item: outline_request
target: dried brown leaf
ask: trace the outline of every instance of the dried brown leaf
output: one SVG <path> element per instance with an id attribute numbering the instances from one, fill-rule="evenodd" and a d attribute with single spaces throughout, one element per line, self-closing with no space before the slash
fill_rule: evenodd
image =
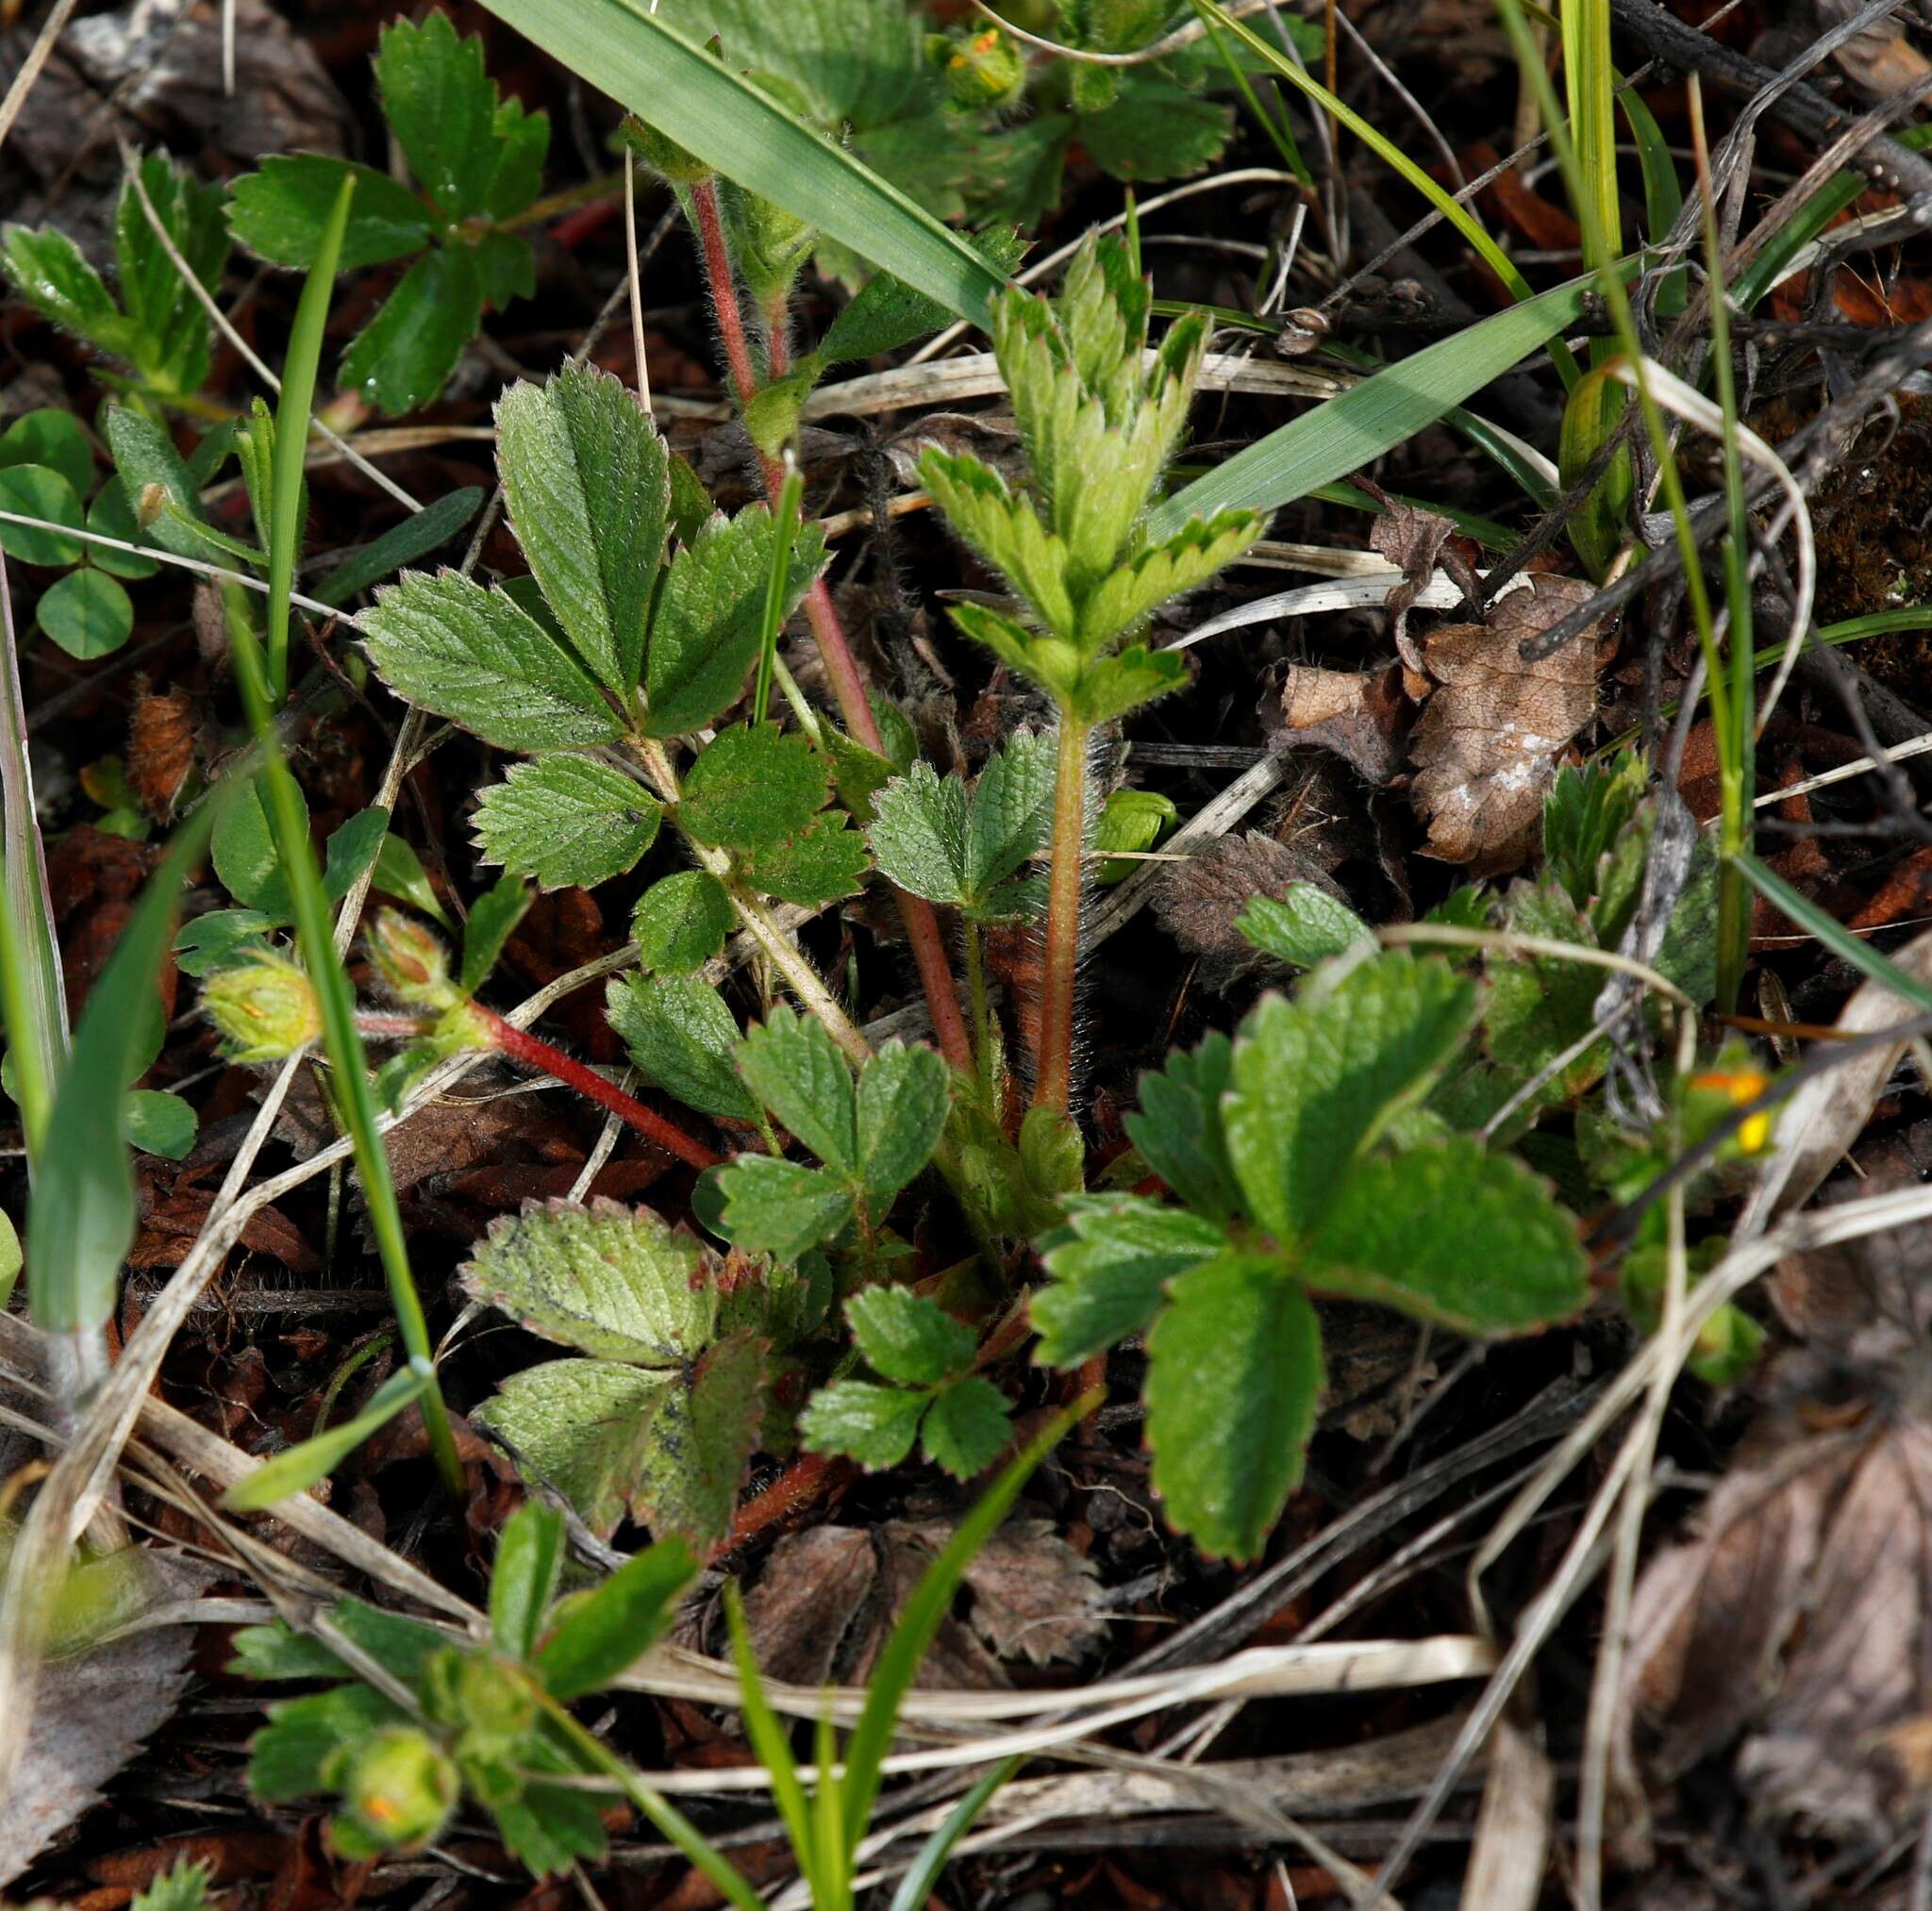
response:
<path id="1" fill-rule="evenodd" d="M 1315 744 L 1340 755 L 1372 784 L 1385 787 L 1401 771 L 1408 713 L 1399 668 L 1361 673 L 1296 665 L 1289 668 L 1280 694 L 1284 727 L 1270 739 L 1275 749 Z"/>
<path id="2" fill-rule="evenodd" d="M 1062 1539 L 1045 1520 L 1013 1520 L 1000 1529 L 970 1562 L 964 1577 L 972 1597 L 967 1621 L 999 1658 L 1035 1664 L 1079 1659 L 1095 1642 L 1105 1627 L 1105 1606 L 1092 1562 Z M 952 1528 L 941 1521 L 888 1527 L 891 1538 L 903 1537 L 934 1554 L 951 1538 Z"/>
<path id="3" fill-rule="evenodd" d="M 745 1617 L 757 1661 L 769 1677 L 800 1685 L 818 1686 L 831 1680 L 845 1636 L 872 1591 L 877 1573 L 877 1560 L 869 1534 L 858 1529 L 827 1525 L 784 1536 L 774 1544 L 758 1583 L 745 1596 Z"/>
<path id="4" fill-rule="evenodd" d="M 130 719 L 126 763 L 127 780 L 150 815 L 161 823 L 172 818 L 176 798 L 195 767 L 195 730 L 192 697 L 183 689 L 157 692 L 142 682 Z"/>
<path id="5" fill-rule="evenodd" d="M 1486 873 L 1518 865 L 1537 843 L 1543 798 L 1555 778 L 1557 755 L 1594 713 L 1596 668 L 1594 626 L 1546 658 L 1524 660 L 1519 647 L 1588 600 L 1592 587 L 1581 580 L 1536 573 L 1527 588 L 1502 597 L 1488 624 L 1454 624 L 1432 631 L 1424 645 L 1427 669 L 1440 687 L 1428 701 L 1411 744 L 1414 799 L 1428 823 L 1426 854 Z"/>
<path id="6" fill-rule="evenodd" d="M 1391 637 L 1406 667 L 1420 675 L 1424 670 L 1424 661 L 1407 631 L 1407 614 L 1430 579 L 1454 527 L 1449 520 L 1376 491 L 1383 507 L 1374 519 L 1370 535 L 1371 548 L 1403 572 L 1403 581 L 1391 590 L 1385 604 L 1391 620 Z"/>
<path id="7" fill-rule="evenodd" d="M 1340 896 L 1329 877 L 1327 865 L 1315 855 L 1256 831 L 1238 837 L 1228 836 L 1186 862 L 1174 865 L 1157 883 L 1152 897 L 1155 911 L 1169 933 L 1190 953 L 1214 958 L 1247 960 L 1255 952 L 1233 922 L 1242 906 L 1257 894 L 1280 898 L 1297 881 L 1314 881 Z"/>

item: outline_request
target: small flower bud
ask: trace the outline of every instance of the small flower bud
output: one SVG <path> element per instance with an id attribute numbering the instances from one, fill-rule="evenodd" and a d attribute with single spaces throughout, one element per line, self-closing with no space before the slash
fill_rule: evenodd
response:
<path id="1" fill-rule="evenodd" d="M 413 1727 L 395 1726 L 376 1731 L 353 1748 L 344 1748 L 327 1777 L 341 1790 L 343 1805 L 329 1826 L 331 1842 L 341 1855 L 356 1860 L 426 1843 L 445 1823 L 458 1800 L 459 1781 L 456 1766 L 427 1735 Z"/>
<path id="2" fill-rule="evenodd" d="M 400 1002 L 442 1012 L 459 1004 L 461 992 L 449 977 L 447 953 L 440 938 L 414 919 L 391 908 L 380 909 L 367 936 L 368 952 L 386 989 Z"/>
<path id="3" fill-rule="evenodd" d="M 944 78 L 949 104 L 963 110 L 1002 109 L 1016 105 L 1024 91 L 1026 75 L 1025 60 L 1017 43 L 998 27 L 990 27 L 959 42 L 945 42 Z"/>
<path id="4" fill-rule="evenodd" d="M 264 951 L 210 975 L 203 986 L 203 1007 L 225 1039 L 228 1059 L 245 1064 L 282 1060 L 322 1035 L 322 1016 L 311 980 L 291 960 Z"/>

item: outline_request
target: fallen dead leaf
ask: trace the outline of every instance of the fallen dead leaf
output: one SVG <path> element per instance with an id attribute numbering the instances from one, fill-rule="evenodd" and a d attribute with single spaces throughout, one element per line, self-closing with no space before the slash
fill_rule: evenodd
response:
<path id="1" fill-rule="evenodd" d="M 143 679 L 139 688 L 129 723 L 126 763 L 127 779 L 149 815 L 163 823 L 172 818 L 175 801 L 195 766 L 196 745 L 193 700 L 185 689 L 154 691 Z"/>
<path id="2" fill-rule="evenodd" d="M 1255 950 L 1235 925 L 1235 917 L 1255 895 L 1280 897 L 1296 882 L 1312 880 L 1341 898 L 1329 875 L 1332 865 L 1317 854 L 1257 832 L 1224 838 L 1198 856 L 1172 867 L 1155 885 L 1152 905 L 1163 926 L 1188 952 L 1211 958 L 1245 963 L 1257 958 Z"/>
<path id="3" fill-rule="evenodd" d="M 1548 657 L 1525 661 L 1519 647 L 1585 603 L 1593 588 L 1583 580 L 1534 573 L 1527 589 L 1511 591 L 1495 606 L 1489 624 L 1453 624 L 1430 632 L 1423 648 L 1428 672 L 1440 687 L 1429 699 L 1412 739 L 1413 797 L 1428 823 L 1426 854 L 1484 874 L 1518 866 L 1536 845 L 1544 796 L 1555 779 L 1557 754 L 1593 714 L 1597 666 L 1594 625 Z"/>
<path id="4" fill-rule="evenodd" d="M 1271 746 L 1276 749 L 1313 745 L 1331 750 L 1345 759 L 1368 782 L 1381 788 L 1393 780 L 1402 768 L 1409 707 L 1403 694 L 1401 668 L 1357 673 L 1297 665 L 1289 667 L 1281 690 L 1282 729 L 1271 736 Z"/>

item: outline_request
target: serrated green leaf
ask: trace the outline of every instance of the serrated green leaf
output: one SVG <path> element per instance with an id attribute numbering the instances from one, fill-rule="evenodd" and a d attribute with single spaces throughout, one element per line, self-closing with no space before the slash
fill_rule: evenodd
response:
<path id="1" fill-rule="evenodd" d="M 58 579 L 42 596 L 35 609 L 36 622 L 42 632 L 70 656 L 86 661 L 114 653 L 125 643 L 132 632 L 134 617 L 132 603 L 123 586 L 102 571 L 89 567 Z M 18 527 L 0 527 L 0 538 L 5 530 Z"/>
<path id="2" fill-rule="evenodd" d="M 51 407 L 33 409 L 18 417 L 0 436 L 0 469 L 20 465 L 40 465 L 59 473 L 79 498 L 86 498 L 93 487 L 94 453 L 86 430 L 73 412 Z"/>
<path id="3" fill-rule="evenodd" d="M 848 1062 L 822 1023 L 782 1005 L 774 1006 L 764 1022 L 748 1029 L 736 1053 L 742 1079 L 779 1121 L 843 1180 L 856 1183 L 859 1177 L 857 1094 Z"/>
<path id="4" fill-rule="evenodd" d="M 13 224 L 0 230 L 0 265 L 17 293 L 50 322 L 73 332 L 102 350 L 131 363 L 135 329 L 114 301 L 104 281 L 68 237 L 51 228 L 35 231 Z"/>
<path id="5" fill-rule="evenodd" d="M 489 1604 L 492 1639 L 501 1651 L 521 1660 L 532 1656 L 546 1614 L 558 1588 L 567 1551 L 564 1518 L 553 1507 L 530 1499 L 503 1524 L 491 1568 Z"/>
<path id="6" fill-rule="evenodd" d="M 1009 1404 L 1000 1390 L 985 1377 L 972 1374 L 945 1388 L 935 1396 L 921 1423 L 921 1442 L 928 1458 L 958 1480 L 968 1480 L 992 1464 L 1012 1437 Z"/>
<path id="7" fill-rule="evenodd" d="M 1230 1254 L 1194 1268 L 1173 1282 L 1170 1301 L 1148 1337 L 1146 1439 L 1153 1453 L 1152 1483 L 1172 1523 L 1211 1556 L 1248 1559 L 1258 1555 L 1301 1474 L 1324 1379 L 1319 1323 L 1306 1293 L 1273 1262 Z"/>
<path id="8" fill-rule="evenodd" d="M 1056 773 L 1057 739 L 1048 733 L 1022 729 L 990 757 L 974 787 L 967 826 L 966 885 L 975 901 L 983 905 L 1000 884 L 1025 866 L 1045 841 L 1050 820 Z"/>
<path id="9" fill-rule="evenodd" d="M 722 1340 L 706 1354 L 688 1388 L 671 1392 L 652 1429 L 632 1511 L 656 1536 L 675 1535 L 706 1548 L 726 1536 L 747 1464 L 758 1442 L 765 1414 L 765 1342 L 752 1332 L 740 1332 Z"/>
<path id="10" fill-rule="evenodd" d="M 773 565 L 771 516 L 765 505 L 754 505 L 728 520 L 715 514 L 675 556 L 664 579 L 648 639 L 644 678 L 648 703 L 645 734 L 658 737 L 683 735 L 711 722 L 738 697 L 760 645 L 766 591 Z M 803 524 L 796 535 L 781 618 L 789 616 L 824 563 L 824 539 L 815 524 Z"/>
<path id="11" fill-rule="evenodd" d="M 1251 1217 L 1284 1247 L 1318 1227 L 1352 1165 L 1399 1109 L 1423 1096 L 1475 1020 L 1478 1002 L 1475 985 L 1439 960 L 1421 960 L 1396 950 L 1364 962 L 1330 989 L 1305 988 L 1296 1001 L 1268 997 L 1244 1022 L 1234 1053 L 1234 1089 L 1223 1102 L 1228 1153 Z"/>
<path id="12" fill-rule="evenodd" d="M 532 751 L 610 742 L 620 734 L 621 723 L 591 677 L 504 592 L 487 590 L 447 569 L 434 576 L 411 571 L 380 593 L 361 623 L 371 656 L 381 677 L 400 695 L 506 749 Z"/>
<path id="13" fill-rule="evenodd" d="M 934 902 L 958 906 L 969 901 L 967 864 L 968 792 L 958 776 L 941 777 L 926 762 L 915 762 L 906 776 L 891 780 L 874 796 L 874 819 L 867 833 L 872 852 L 882 872 L 898 888 Z"/>
<path id="14" fill-rule="evenodd" d="M 480 487 L 469 486 L 453 490 L 369 542 L 316 584 L 312 594 L 325 605 L 339 606 L 405 566 L 441 547 L 474 519 L 485 494 Z"/>
<path id="15" fill-rule="evenodd" d="M 738 1076 L 732 1054 L 739 1038 L 739 1028 L 716 989 L 695 977 L 630 975 L 613 978 L 607 986 L 607 1015 L 613 1029 L 625 1043 L 634 1066 L 645 1079 L 700 1112 L 747 1123 L 757 1121 L 759 1109 Z"/>
<path id="16" fill-rule="evenodd" d="M 859 891 L 872 862 L 864 835 L 849 826 L 850 819 L 841 810 L 830 810 L 817 817 L 792 839 L 757 849 L 738 859 L 738 872 L 748 887 L 762 894 L 808 907 L 820 907 Z"/>
<path id="17" fill-rule="evenodd" d="M 400 417 L 430 404 L 441 392 L 481 323 L 483 291 L 475 253 L 465 245 L 434 248 L 418 258 L 384 304 L 344 352 L 339 374 L 341 382 L 388 417 Z"/>
<path id="18" fill-rule="evenodd" d="M 563 1201 L 526 1203 L 521 1214 L 495 1220 L 458 1277 L 467 1292 L 504 1310 L 533 1333 L 600 1357 L 667 1368 L 693 1358 L 711 1339 L 718 1303 L 695 1238 L 673 1229 L 652 1210 L 600 1200 L 586 1207 Z"/>
<path id="19" fill-rule="evenodd" d="M 901 1464 L 912 1450 L 928 1402 L 924 1393 L 862 1382 L 841 1381 L 819 1389 L 808 1404 L 799 1421 L 800 1444 L 807 1452 L 846 1454 L 869 1471 L 882 1471 Z"/>
<path id="20" fill-rule="evenodd" d="M 1143 1073 L 1140 1081 L 1141 1111 L 1125 1118 L 1126 1132 L 1152 1167 L 1190 1209 L 1215 1221 L 1227 1221 L 1241 1209 L 1241 1195 L 1227 1151 L 1222 1103 L 1233 1081 L 1233 1046 L 1225 1036 L 1217 1032 L 1209 1034 L 1193 1052 L 1173 1051 L 1162 1071 Z"/>
<path id="21" fill-rule="evenodd" d="M 157 1876 L 147 1887 L 135 1893 L 128 1911 L 209 1911 L 208 1887 L 213 1874 L 210 1862 L 182 1859 Z"/>
<path id="22" fill-rule="evenodd" d="M 1526 1331 L 1575 1312 L 1588 1298 L 1587 1264 L 1573 1218 L 1557 1205 L 1546 1187 L 1513 1158 L 1490 1154 L 1472 1137 L 1451 1136 L 1390 1157 L 1363 1161 L 1350 1175 L 1305 1250 L 1299 1271 L 1320 1289 L 1379 1302 L 1465 1333 L 1492 1334 Z"/>
<path id="23" fill-rule="evenodd" d="M 675 974 L 691 974 L 722 952 L 735 918 L 728 892 L 715 876 L 700 869 L 674 873 L 656 882 L 641 895 L 632 916 L 631 934 L 638 945 L 640 965 L 648 972 Z"/>
<path id="24" fill-rule="evenodd" d="M 1593 1005 L 1606 978 L 1598 966 L 1534 955 L 1496 951 L 1488 961 L 1489 1000 L 1484 1020 L 1485 1047 L 1491 1059 L 1516 1081 L 1526 1081 L 1574 1042 L 1592 1023 Z M 1593 950 L 1596 944 L 1589 923 L 1556 880 L 1518 881 L 1506 895 L 1505 929 Z M 1598 1045 L 1545 1084 L 1535 1100 L 1546 1107 L 1583 1091 L 1603 1073 L 1604 1049 Z"/>
<path id="25" fill-rule="evenodd" d="M 344 274 L 411 255 L 431 243 L 439 225 L 434 214 L 402 184 L 374 168 L 309 153 L 265 156 L 258 171 L 242 175 L 231 183 L 227 213 L 229 231 L 251 253 L 275 264 L 306 269 L 311 263 L 345 174 L 354 174 L 357 183 L 337 271 Z"/>
<path id="26" fill-rule="evenodd" d="M 472 1419 L 508 1444 L 526 1475 L 560 1493 L 599 1538 L 608 1538 L 625 1516 L 642 1471 L 643 1454 L 657 1416 L 683 1385 L 680 1374 L 609 1360 L 569 1358 L 541 1363 L 504 1378 L 496 1393 L 472 1410 Z"/>
<path id="27" fill-rule="evenodd" d="M 827 1172 L 765 1155 L 742 1155 L 718 1173 L 718 1186 L 725 1200 L 724 1231 L 733 1244 L 749 1253 L 767 1253 L 779 1262 L 793 1261 L 815 1246 L 834 1238 L 852 1220 L 856 1204 L 850 1188 Z"/>
<path id="28" fill-rule="evenodd" d="M 575 648 L 612 692 L 627 703 L 641 675 L 647 612 L 663 554 L 670 503 L 667 450 L 649 418 L 618 379 L 592 367 L 563 371 L 543 387 L 520 382 L 497 405 L 498 466 L 516 535 L 547 602 Z"/>
<path id="29" fill-rule="evenodd" d="M 1050 631 L 1070 636 L 1078 625 L 1069 577 L 1071 556 L 1065 544 L 1043 524 L 1028 504 L 1013 495 L 999 474 L 971 455 L 953 456 L 930 447 L 923 454 L 920 468 L 922 481 L 955 530 L 981 557 L 1003 573 Z"/>
<path id="30" fill-rule="evenodd" d="M 950 1103 L 951 1075 L 939 1053 L 923 1045 L 908 1045 L 895 1039 L 885 1044 L 867 1064 L 858 1085 L 856 1124 L 858 1182 L 870 1205 L 877 1213 L 925 1166 L 939 1143 L 945 1125 Z"/>
<path id="31" fill-rule="evenodd" d="M 493 117 L 492 131 L 499 148 L 484 208 L 491 218 L 504 222 L 525 210 L 541 191 L 543 166 L 549 150 L 550 124 L 546 112 L 527 113 L 514 95 L 501 98 Z"/>
<path id="32" fill-rule="evenodd" d="M 629 871 L 656 840 L 662 806 L 628 775 L 610 765 L 565 752 L 511 767 L 504 778 L 484 790 L 474 820 L 483 858 L 534 880 L 541 890 L 571 887 L 591 888 Z"/>
<path id="33" fill-rule="evenodd" d="M 535 254 L 529 242 L 515 234 L 498 229 L 483 233 L 470 248 L 474 252 L 484 300 L 492 308 L 501 311 L 516 299 L 534 297 L 537 284 Z"/>
<path id="34" fill-rule="evenodd" d="M 1543 856 L 1549 873 L 1561 883 L 1578 909 L 1588 909 L 1599 889 L 1599 865 L 1633 822 L 1647 787 L 1648 773 L 1642 759 L 1633 752 L 1624 751 L 1612 762 L 1560 766 L 1543 806 Z"/>
<path id="35" fill-rule="evenodd" d="M 1041 1239 L 1040 1255 L 1053 1283 L 1035 1293 L 1030 1304 L 1032 1322 L 1041 1338 L 1038 1360 L 1054 1367 L 1074 1366 L 1146 1327 L 1157 1312 L 1169 1283 L 1179 1274 L 1229 1250 L 1226 1234 L 1211 1221 L 1138 1196 L 1079 1198 L 1068 1203 L 1067 1225 Z"/>
<path id="36" fill-rule="evenodd" d="M 386 118 L 413 172 L 445 217 L 454 221 L 483 211 L 498 158 L 494 128 L 498 93 L 486 70 L 482 42 L 474 36 L 458 38 L 447 14 L 436 9 L 419 25 L 400 19 L 382 30 L 375 64 L 376 81 Z"/>
<path id="37" fill-rule="evenodd" d="M 971 1328 L 948 1316 L 935 1302 L 902 1287 L 875 1286 L 858 1292 L 846 1304 L 845 1313 L 858 1348 L 874 1371 L 890 1380 L 924 1386 L 939 1385 L 966 1371 L 976 1353 L 977 1340 Z"/>
<path id="38" fill-rule="evenodd" d="M 1138 625 L 1151 612 L 1173 598 L 1199 587 L 1240 556 L 1262 535 L 1267 520 L 1253 512 L 1223 512 L 1209 522 L 1192 521 L 1167 541 L 1139 553 L 1130 562 L 1108 573 L 1080 608 L 1080 638 L 1085 644 L 1096 645 Z"/>
<path id="39" fill-rule="evenodd" d="M 84 510 L 68 481 L 51 467 L 23 464 L 0 469 L 0 510 L 40 519 L 76 531 L 85 527 Z M 81 541 L 62 532 L 0 521 L 0 549 L 24 563 L 60 569 L 80 562 L 86 551 Z"/>
<path id="40" fill-rule="evenodd" d="M 632 1557 L 587 1594 L 562 1610 L 534 1661 L 534 1669 L 552 1697 L 566 1703 L 608 1685 L 669 1630 L 675 1617 L 677 1601 L 697 1574 L 697 1564 L 685 1545 L 675 1539 L 659 1542 Z"/>
<path id="41" fill-rule="evenodd" d="M 1100 111 L 1083 115 L 1079 122 L 1079 141 L 1096 165 L 1115 179 L 1129 182 L 1193 177 L 1220 157 L 1233 132 L 1233 114 L 1227 106 L 1194 96 L 1164 78 L 1136 71 L 1124 75 L 1115 101 Z"/>
<path id="42" fill-rule="evenodd" d="M 1110 722 L 1145 704 L 1185 687 L 1190 679 L 1183 653 L 1169 649 L 1152 650 L 1136 643 L 1113 656 L 1093 660 L 1083 672 L 1074 700 L 1076 712 L 1090 725 Z"/>
<path id="43" fill-rule="evenodd" d="M 1279 898 L 1258 894 L 1250 897 L 1234 919 L 1234 925 L 1252 946 L 1291 966 L 1307 969 L 1365 940 L 1374 940 L 1374 932 L 1349 906 L 1314 882 L 1296 881 Z"/>
<path id="44" fill-rule="evenodd" d="M 465 927 L 458 984 L 466 993 L 474 994 L 487 979 L 511 935 L 531 905 L 533 894 L 521 878 L 508 873 L 474 903 Z"/>
<path id="45" fill-rule="evenodd" d="M 159 391 L 177 393 L 196 392 L 207 380 L 210 359 L 210 323 L 203 305 L 186 283 L 129 182 L 125 181 L 117 203 L 115 227 L 120 302 L 134 330 L 134 365 Z M 140 176 L 159 223 L 197 283 L 210 291 L 217 290 L 232 246 L 222 214 L 223 194 L 173 165 L 164 153 L 152 153 L 140 161 Z"/>
<path id="46" fill-rule="evenodd" d="M 685 780 L 679 813 L 679 823 L 699 842 L 743 851 L 782 843 L 807 828 L 830 795 L 830 766 L 802 733 L 781 731 L 775 723 L 723 729 L 697 756 Z"/>

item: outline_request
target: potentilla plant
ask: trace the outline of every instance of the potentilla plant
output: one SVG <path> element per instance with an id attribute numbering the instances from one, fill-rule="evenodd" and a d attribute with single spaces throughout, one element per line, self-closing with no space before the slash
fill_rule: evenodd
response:
<path id="1" fill-rule="evenodd" d="M 1063 1115 L 1070 1105 L 1078 924 L 1089 820 L 1088 753 L 1093 730 L 1184 685 L 1188 671 L 1178 653 L 1150 649 L 1143 637 L 1152 613 L 1174 595 L 1201 585 L 1252 544 L 1264 525 L 1258 514 L 1239 509 L 1191 521 L 1165 541 L 1150 542 L 1143 524 L 1165 466 L 1182 437 L 1209 328 L 1201 313 L 1176 320 L 1154 352 L 1146 350 L 1152 291 L 1119 241 L 1088 239 L 1074 258 L 1057 299 L 1010 289 L 995 302 L 991 338 L 1034 474 L 1030 493 L 1016 496 L 999 474 L 974 457 L 927 450 L 921 467 L 925 485 L 958 535 L 1005 575 L 1019 601 L 1010 610 L 972 603 L 952 608 L 958 627 L 1054 699 L 1058 725 L 1036 1105 Z"/>

